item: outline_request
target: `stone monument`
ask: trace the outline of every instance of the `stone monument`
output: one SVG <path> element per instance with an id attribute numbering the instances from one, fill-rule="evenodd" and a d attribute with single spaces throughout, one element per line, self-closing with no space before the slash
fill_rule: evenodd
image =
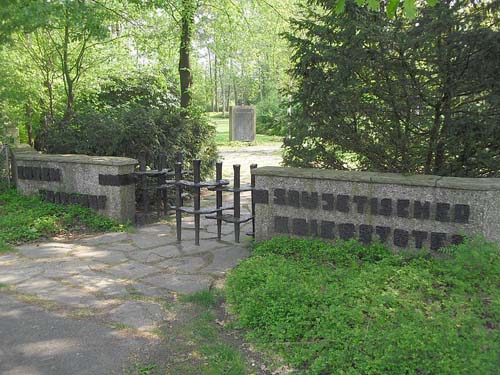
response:
<path id="1" fill-rule="evenodd" d="M 236 141 L 251 142 L 255 141 L 256 131 L 256 117 L 255 108 L 251 106 L 231 106 L 229 112 L 229 141 Z"/>

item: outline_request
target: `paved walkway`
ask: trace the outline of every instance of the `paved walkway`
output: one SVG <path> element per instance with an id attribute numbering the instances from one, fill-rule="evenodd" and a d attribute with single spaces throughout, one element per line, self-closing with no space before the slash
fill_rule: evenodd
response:
<path id="1" fill-rule="evenodd" d="M 173 221 L 136 228 L 132 233 L 112 233 L 70 241 L 51 241 L 21 246 L 16 253 L 0 255 L 0 375 L 74 375 L 127 374 L 131 363 L 146 358 L 159 349 L 158 327 L 173 324 L 176 318 L 165 304 L 176 300 L 179 294 L 189 294 L 216 286 L 223 279 L 226 272 L 250 255 L 249 239 L 244 233 L 252 231 L 250 222 L 241 226 L 241 244 L 234 243 L 233 225 L 224 224 L 222 241 L 216 241 L 216 225 L 214 220 L 202 219 L 201 246 L 195 246 L 193 217 L 188 217 L 183 222 L 183 242 L 177 243 Z M 242 164 L 242 183 L 250 183 L 249 164 L 278 165 L 281 161 L 280 149 L 275 146 L 253 146 L 239 149 L 221 148 L 221 155 L 224 160 L 224 177 L 232 179 L 232 164 Z M 249 212 L 250 198 L 248 192 L 242 196 L 242 213 Z M 204 196 L 203 205 L 213 205 L 214 197 L 213 193 Z M 224 200 L 232 200 L 231 194 L 225 194 Z"/>
<path id="2" fill-rule="evenodd" d="M 251 164 L 256 164 L 259 166 L 279 166 L 282 162 L 282 151 L 280 146 L 274 145 L 268 146 L 252 146 L 233 148 L 235 147 L 219 147 L 219 154 L 223 161 L 223 177 L 232 180 L 233 176 L 233 164 L 241 164 L 241 177 L 242 183 L 250 183 L 250 176 L 249 172 Z"/>
<path id="3" fill-rule="evenodd" d="M 186 217 L 183 227 L 183 240 L 179 245 L 175 237 L 175 225 L 168 223 L 150 225 L 135 229 L 133 233 L 111 233 L 70 242 L 54 241 L 21 246 L 19 252 L 0 256 L 0 371 L 1 375 L 24 374 L 99 374 L 122 373 L 121 366 L 149 344 L 154 344 L 156 328 L 174 318 L 165 306 L 165 302 L 174 299 L 180 294 L 188 294 L 213 287 L 224 275 L 240 261 L 249 256 L 249 238 L 242 234 L 242 244 L 233 243 L 233 226 L 224 224 L 222 241 L 216 241 L 216 226 L 213 220 L 202 219 L 201 246 L 194 246 L 193 220 Z M 250 229 L 247 223 L 242 229 L 243 234 Z"/>

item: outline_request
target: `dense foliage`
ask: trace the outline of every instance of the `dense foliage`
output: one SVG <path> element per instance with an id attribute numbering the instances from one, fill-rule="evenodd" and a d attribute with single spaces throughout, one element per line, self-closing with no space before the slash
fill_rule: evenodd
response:
<path id="1" fill-rule="evenodd" d="M 112 220 L 101 216 L 90 209 L 75 205 L 64 206 L 45 202 L 37 197 L 26 197 L 21 195 L 15 190 L 0 186 L 0 250 L 4 249 L 9 245 L 14 245 L 24 242 L 35 240 L 69 232 L 75 233 L 117 231 L 122 231 L 125 227 Z"/>
<path id="2" fill-rule="evenodd" d="M 186 162 L 198 157 L 203 160 L 204 174 L 208 174 L 215 162 L 217 154 L 214 138 L 215 131 L 203 114 L 192 108 L 187 115 L 179 109 L 177 94 L 168 91 L 169 87 L 168 82 L 143 72 L 139 72 L 122 77 L 114 77 L 96 93 L 87 97 L 78 107 L 71 122 L 65 125 L 63 118 L 54 125 L 40 131 L 37 142 L 38 148 L 50 153 L 78 153 L 90 155 L 124 156 L 137 158 L 145 156 L 148 165 L 153 166 L 161 151 L 167 155 L 167 164 L 173 167 L 178 152 L 183 152 Z"/>
<path id="3" fill-rule="evenodd" d="M 500 248 L 477 239 L 447 250 L 451 255 L 436 259 L 426 254 L 393 254 L 381 245 L 363 246 L 356 242 L 329 244 L 319 241 L 276 238 L 256 245 L 252 257 L 240 264 L 230 275 L 227 282 L 227 299 L 237 317 L 237 324 L 249 330 L 249 337 L 263 345 L 274 349 L 302 373 L 319 374 L 465 374 L 490 375 L 497 374 L 500 366 Z"/>
<path id="4" fill-rule="evenodd" d="M 332 0 L 310 0 L 301 17 L 293 21 L 293 30 L 287 37 L 293 49 L 293 71 L 297 85 L 293 97 L 300 110 L 291 129 L 291 137 L 286 144 L 286 162 L 290 165 L 364 169 L 382 171 L 463 176 L 494 176 L 499 174 L 500 152 L 500 64 L 500 31 L 497 26 L 500 20 L 500 1 L 474 2 L 467 0 L 437 2 L 436 6 L 423 9 L 415 21 L 402 17 L 389 18 L 383 10 L 373 12 L 355 6 L 355 1 L 347 1 L 345 13 L 330 12 L 336 2 Z M 356 157 L 356 163 L 345 164 L 345 154 Z"/>

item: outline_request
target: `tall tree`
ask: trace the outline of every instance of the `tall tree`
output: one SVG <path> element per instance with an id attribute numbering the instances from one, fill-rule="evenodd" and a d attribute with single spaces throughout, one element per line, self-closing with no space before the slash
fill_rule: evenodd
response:
<path id="1" fill-rule="evenodd" d="M 191 61 L 191 56 L 194 22 L 195 12 L 197 7 L 196 0 L 182 0 L 181 5 L 181 26 L 179 56 L 179 73 L 180 81 L 181 101 L 180 103 L 182 108 L 187 108 L 191 105 L 192 99 L 191 87 L 193 83 Z"/>
<path id="2" fill-rule="evenodd" d="M 293 165 L 307 165 L 340 168 L 356 168 L 383 171 L 464 176 L 497 176 L 500 157 L 500 90 L 498 57 L 500 53 L 500 32 L 497 27 L 500 1 L 472 2 L 465 0 L 443 1 L 433 7 L 425 8 L 414 21 L 398 16 L 389 20 L 384 10 L 373 12 L 355 6 L 354 1 L 348 2 L 346 12 L 339 14 L 330 12 L 331 0 L 310 1 L 303 18 L 294 22 L 294 32 L 289 34 L 288 38 L 294 50 L 294 74 L 299 85 L 293 99 L 301 111 L 292 128 L 292 136 L 286 143 L 286 163 Z M 348 155 L 351 162 L 344 161 Z"/>

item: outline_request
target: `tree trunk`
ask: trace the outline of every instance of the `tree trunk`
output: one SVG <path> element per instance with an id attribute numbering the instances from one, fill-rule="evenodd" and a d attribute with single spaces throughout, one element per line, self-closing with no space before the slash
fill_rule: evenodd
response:
<path id="1" fill-rule="evenodd" d="M 236 79 L 233 75 L 233 89 L 235 105 L 236 107 L 238 104 L 238 95 L 236 81 Z"/>
<path id="2" fill-rule="evenodd" d="M 192 88 L 192 76 L 190 60 L 191 44 L 194 23 L 195 5 L 195 0 L 182 0 L 181 34 L 179 54 L 179 71 L 181 94 L 181 102 L 180 104 L 182 108 L 187 108 L 191 105 L 192 99 L 191 86 Z"/>
<path id="3" fill-rule="evenodd" d="M 232 85 L 228 84 L 226 92 L 227 99 L 226 102 L 226 111 L 229 112 L 230 103 L 231 93 L 231 86 Z"/>
<path id="4" fill-rule="evenodd" d="M 215 108 L 214 95 L 213 89 L 214 83 L 212 69 L 212 62 L 210 50 L 211 49 L 207 48 L 208 55 L 209 69 L 209 75 L 211 94 L 211 111 L 214 112 L 215 112 Z"/>
<path id="5" fill-rule="evenodd" d="M 217 60 L 217 56 L 215 53 L 214 58 L 214 88 L 215 108 L 215 112 L 219 112 L 218 90 L 218 71 Z"/>
<path id="6" fill-rule="evenodd" d="M 28 139 L 28 144 L 33 147 L 33 136 L 32 119 L 32 115 L 33 113 L 31 103 L 28 101 L 26 104 L 26 108 L 25 112 L 27 121 L 26 123 L 26 127 Z"/>

